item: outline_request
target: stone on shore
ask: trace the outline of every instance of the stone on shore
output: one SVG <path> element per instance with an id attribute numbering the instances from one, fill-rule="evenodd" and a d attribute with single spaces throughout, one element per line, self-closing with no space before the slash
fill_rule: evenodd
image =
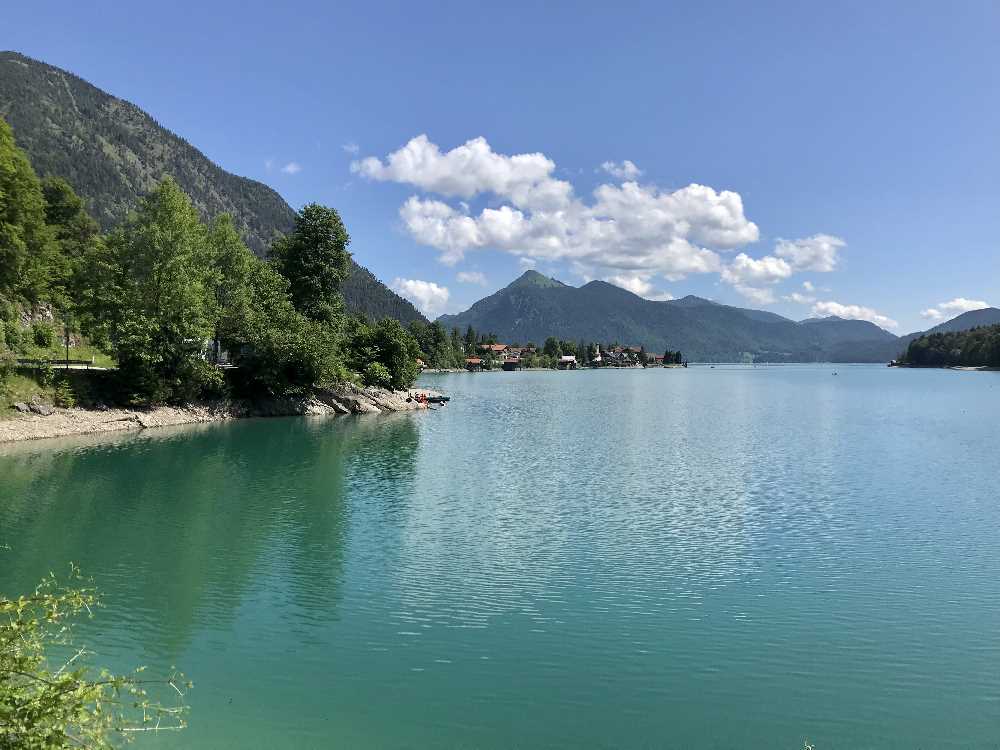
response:
<path id="1" fill-rule="evenodd" d="M 309 396 L 274 398 L 252 402 L 242 401 L 187 404 L 183 406 L 161 406 L 138 410 L 110 408 L 104 404 L 92 409 L 56 409 L 46 404 L 37 403 L 13 405 L 19 414 L 9 419 L 0 419 L 0 442 L 28 440 L 107 432 L 135 431 L 164 426 L 213 422 L 248 417 L 366 414 L 424 409 L 428 406 L 411 397 L 412 393 L 348 384 L 318 389 Z M 441 394 L 425 389 L 412 391 L 433 396 Z"/>

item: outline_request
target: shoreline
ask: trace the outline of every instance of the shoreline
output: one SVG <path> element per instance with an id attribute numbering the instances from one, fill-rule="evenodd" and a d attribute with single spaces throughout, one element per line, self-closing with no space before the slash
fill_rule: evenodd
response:
<path id="1" fill-rule="evenodd" d="M 92 434 L 134 432 L 160 427 L 220 422 L 238 419 L 292 416 L 325 415 L 376 414 L 427 409 L 428 405 L 408 399 L 410 394 L 418 392 L 433 396 L 442 394 L 429 389 L 415 388 L 410 391 L 392 391 L 387 389 L 346 384 L 334 387 L 319 389 L 309 396 L 278 398 L 256 401 L 229 401 L 194 403 L 177 406 L 158 406 L 141 409 L 110 408 L 102 410 L 78 408 L 52 408 L 52 413 L 46 416 L 38 414 L 16 414 L 0 421 L 0 443 L 21 442 Z"/>
<path id="2" fill-rule="evenodd" d="M 962 366 L 958 365 L 952 366 L 923 365 L 903 364 L 895 364 L 890 367 L 901 369 L 926 369 L 949 370 L 963 372 L 996 372 L 1000 371 L 1000 367 L 986 366 Z"/>

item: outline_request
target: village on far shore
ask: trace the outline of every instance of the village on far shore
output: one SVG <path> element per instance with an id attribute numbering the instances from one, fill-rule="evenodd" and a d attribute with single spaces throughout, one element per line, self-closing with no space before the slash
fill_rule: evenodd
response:
<path id="1" fill-rule="evenodd" d="M 594 344 L 571 346 L 572 352 L 566 352 L 566 342 L 556 342 L 551 338 L 542 349 L 530 344 L 524 345 L 484 342 L 477 344 L 475 354 L 465 358 L 465 369 L 470 372 L 477 372 L 494 370 L 513 371 L 528 369 L 543 369 L 574 370 L 584 368 L 606 368 L 688 367 L 680 351 L 667 351 L 662 354 L 647 353 L 644 347 Z"/>

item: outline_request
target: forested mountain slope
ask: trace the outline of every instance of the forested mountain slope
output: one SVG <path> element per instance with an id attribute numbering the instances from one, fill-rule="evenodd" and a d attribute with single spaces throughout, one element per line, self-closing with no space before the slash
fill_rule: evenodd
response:
<path id="1" fill-rule="evenodd" d="M 137 106 L 102 91 L 73 74 L 14 52 L 0 52 L 0 115 L 13 127 L 19 146 L 26 151 L 39 175 L 62 175 L 87 202 L 90 213 L 106 231 L 120 222 L 136 206 L 140 197 L 151 191 L 165 174 L 170 174 L 188 195 L 204 218 L 228 212 L 245 242 L 257 255 L 264 255 L 277 234 L 291 231 L 294 211 L 275 190 L 262 183 L 234 175 L 220 168 L 184 139 L 169 131 Z M 391 316 L 405 322 L 425 319 L 410 303 L 387 288 L 366 270 L 356 264 L 343 290 L 349 308 L 373 318 Z"/>

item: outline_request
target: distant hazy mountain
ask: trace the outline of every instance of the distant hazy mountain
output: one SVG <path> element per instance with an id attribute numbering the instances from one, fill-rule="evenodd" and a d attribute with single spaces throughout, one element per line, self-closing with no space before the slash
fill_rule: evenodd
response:
<path id="1" fill-rule="evenodd" d="M 947 321 L 941 323 L 927 330 L 910 333 L 899 337 L 898 343 L 904 351 L 912 341 L 926 334 L 960 332 L 979 327 L 1000 324 L 1000 309 L 991 307 L 967 312 Z M 897 358 L 901 352 L 895 352 L 890 358 Z"/>
<path id="2" fill-rule="evenodd" d="M 800 325 L 807 327 L 829 343 L 836 343 L 866 341 L 891 342 L 897 341 L 897 336 L 868 321 L 845 319 L 835 316 L 821 318 L 813 318 L 801 321 Z"/>
<path id="3" fill-rule="evenodd" d="M 165 174 L 173 176 L 205 217 L 228 211 L 249 247 L 262 256 L 277 233 L 290 231 L 295 213 L 276 191 L 261 183 L 226 172 L 181 138 L 159 125 L 153 118 L 133 104 L 106 93 L 70 73 L 14 52 L 0 52 L 0 114 L 13 128 L 18 145 L 26 151 L 39 175 L 62 175 L 88 203 L 91 212 L 105 230 L 120 222 Z M 392 317 L 405 321 L 424 318 L 408 301 L 396 295 L 366 270 L 356 264 L 343 292 L 349 308 L 372 317 Z"/>
<path id="4" fill-rule="evenodd" d="M 942 323 L 922 333 L 956 332 L 987 325 L 994 325 L 1000 323 L 1000 309 L 991 307 L 964 313 L 948 321 Z"/>
<path id="5" fill-rule="evenodd" d="M 494 333 L 504 341 L 541 344 L 548 335 L 564 339 L 642 345 L 649 351 L 680 350 L 693 361 L 738 361 L 749 355 L 760 361 L 783 362 L 803 361 L 884 362 L 899 356 L 918 332 L 901 338 L 869 322 L 836 317 L 814 318 L 796 322 L 770 312 L 724 305 L 692 295 L 667 302 L 653 302 L 605 282 L 595 280 L 581 287 L 573 287 L 530 270 L 509 285 L 477 303 L 461 314 L 443 316 L 439 319 L 445 326 L 463 329 L 470 325 L 481 333 Z M 933 332 L 959 330 L 1000 322 L 1000 310 L 994 308 L 966 313 L 931 330 Z"/>

